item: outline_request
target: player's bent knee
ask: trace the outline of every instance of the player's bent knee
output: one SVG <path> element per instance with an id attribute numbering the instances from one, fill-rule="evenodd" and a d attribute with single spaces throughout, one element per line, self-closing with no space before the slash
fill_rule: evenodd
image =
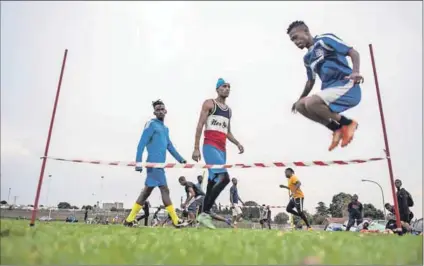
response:
<path id="1" fill-rule="evenodd" d="M 296 111 L 300 112 L 301 113 L 306 111 L 305 101 L 306 99 L 304 98 L 300 100 L 295 104 L 295 107 Z"/>

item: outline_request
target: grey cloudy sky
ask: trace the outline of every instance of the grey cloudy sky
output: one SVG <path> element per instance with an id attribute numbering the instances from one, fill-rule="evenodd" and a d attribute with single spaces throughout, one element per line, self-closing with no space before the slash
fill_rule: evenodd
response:
<path id="1" fill-rule="evenodd" d="M 231 81 L 232 89 L 228 102 L 233 110 L 232 128 L 235 135 L 245 147 L 245 154 L 239 155 L 235 146 L 228 145 L 228 163 L 370 158 L 383 155 L 384 144 L 368 47 L 369 42 L 374 45 L 395 174 L 414 197 L 416 204 L 413 210 L 418 216 L 422 215 L 422 2 L 136 2 L 3 2 L 1 10 L 1 198 L 5 200 L 11 187 L 11 200 L 17 195 L 17 204 L 32 204 L 41 164 L 52 107 L 64 49 L 69 48 L 68 58 L 50 151 L 50 155 L 59 157 L 133 161 L 143 124 L 152 117 L 151 101 L 160 98 L 166 103 L 168 110 L 167 122 L 174 144 L 183 156 L 190 160 L 193 147 L 195 128 L 202 101 L 215 96 L 214 84 L 219 76 Z M 292 104 L 301 94 L 306 78 L 302 57 L 306 51 L 299 50 L 286 36 L 286 28 L 294 20 L 305 20 L 313 34 L 334 33 L 359 51 L 361 56 L 361 72 L 365 77 L 361 104 L 345 114 L 358 120 L 361 125 L 350 147 L 327 152 L 331 134 L 324 128 L 290 112 Z M 144 178 L 129 168 L 76 164 L 48 161 L 45 175 L 52 174 L 48 199 L 50 204 L 65 201 L 78 205 L 92 204 L 96 201 L 123 201 L 129 209 L 144 184 Z M 386 161 L 348 166 L 295 168 L 306 195 L 305 208 L 312 212 L 318 201 L 330 202 L 333 195 L 339 192 L 357 193 L 362 201 L 382 206 L 380 192 L 374 184 L 360 182 L 363 177 L 381 182 L 387 200 L 392 201 Z M 285 181 L 283 169 L 240 169 L 230 171 L 231 175 L 239 178 L 239 189 L 242 199 L 283 206 L 287 201 L 287 193 L 277 187 Z M 167 175 L 173 201 L 177 204 L 184 193 L 176 180 L 182 174 L 194 178 L 201 170 L 168 170 Z M 47 204 L 47 180 L 43 187 L 40 204 Z M 225 205 L 229 203 L 228 187 L 218 201 Z M 152 193 L 152 204 L 159 204 L 159 191 Z M 318 81 L 314 90 L 320 90 Z"/>

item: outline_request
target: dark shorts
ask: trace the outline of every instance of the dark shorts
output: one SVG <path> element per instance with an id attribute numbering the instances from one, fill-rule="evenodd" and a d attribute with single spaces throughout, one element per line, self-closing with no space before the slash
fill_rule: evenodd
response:
<path id="1" fill-rule="evenodd" d="M 190 213 L 196 213 L 199 206 L 200 207 L 202 205 L 204 198 L 204 196 L 199 196 L 187 207 L 187 211 Z"/>
<path id="2" fill-rule="evenodd" d="M 297 212 L 303 212 L 303 208 L 304 198 L 291 198 L 287 206 L 287 209 L 292 209 L 296 208 Z"/>

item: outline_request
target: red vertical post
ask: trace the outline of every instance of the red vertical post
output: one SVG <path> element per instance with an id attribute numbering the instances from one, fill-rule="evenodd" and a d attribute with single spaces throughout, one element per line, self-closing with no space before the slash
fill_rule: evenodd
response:
<path id="1" fill-rule="evenodd" d="M 59 98 L 62 81 L 64 71 L 67 57 L 68 50 L 66 48 L 65 50 L 62 64 L 58 85 L 53 110 L 50 123 L 44 154 L 40 173 L 39 180 L 37 188 L 36 193 L 32 215 L 30 223 L 30 227 L 35 225 L 36 214 L 38 210 L 38 205 L 43 179 L 46 164 L 49 148 L 54 121 L 57 107 Z"/>
<path id="2" fill-rule="evenodd" d="M 390 151 L 389 146 L 387 133 L 383 109 L 381 97 L 379 85 L 376 68 L 373 50 L 372 44 L 369 44 L 369 47 L 371 58 L 375 83 L 377 95 L 379 108 L 383 132 L 385 145 L 385 150 L 387 158 L 388 168 L 389 170 L 390 180 L 394 205 L 396 220 L 397 227 L 401 229 L 401 224 L 397 196 L 395 188 L 393 171 L 392 167 Z"/>

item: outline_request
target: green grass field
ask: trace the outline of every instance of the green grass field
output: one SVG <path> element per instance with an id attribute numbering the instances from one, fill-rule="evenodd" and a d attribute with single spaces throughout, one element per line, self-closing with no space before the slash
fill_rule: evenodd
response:
<path id="1" fill-rule="evenodd" d="M 119 225 L 98 225 L 51 223 L 37 223 L 35 227 L 30 228 L 27 221 L 1 220 L 1 264 L 69 264 L 180 264 L 241 264 L 245 265 L 300 264 L 305 257 L 311 256 L 320 258 L 322 264 L 381 264 L 399 265 L 406 264 L 423 265 L 423 240 L 422 236 L 364 235 L 347 232 L 299 231 L 282 233 L 274 230 L 245 230 L 221 229 L 213 230 L 189 228 L 179 230 L 172 228 L 125 228 Z M 9 229 L 9 233 L 4 234 Z"/>

